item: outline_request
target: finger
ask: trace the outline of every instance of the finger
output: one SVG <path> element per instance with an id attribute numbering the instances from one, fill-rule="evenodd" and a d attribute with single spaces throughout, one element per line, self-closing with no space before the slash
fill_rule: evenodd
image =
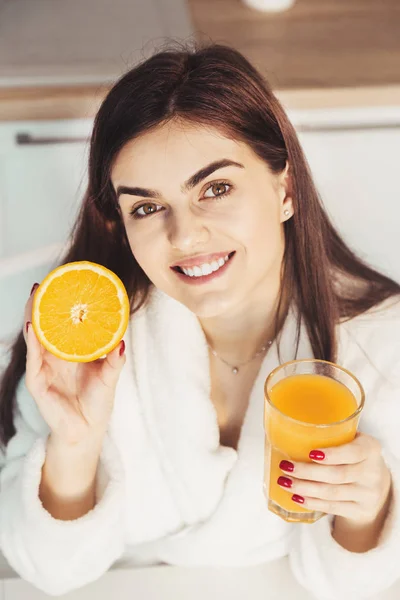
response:
<path id="1" fill-rule="evenodd" d="M 320 483 L 301 480 L 297 480 L 286 477 L 281 477 L 276 481 L 280 487 L 293 494 L 299 495 L 303 497 L 310 497 L 326 501 L 354 501 L 358 502 L 362 499 L 363 491 L 361 487 L 356 484 L 352 483 L 340 485 L 335 485 L 327 483 Z"/>
<path id="2" fill-rule="evenodd" d="M 115 388 L 121 371 L 124 365 L 126 360 L 125 353 L 125 344 L 124 340 L 122 340 L 113 351 L 109 353 L 105 359 L 104 359 L 100 368 L 101 370 L 101 376 L 103 381 L 105 385 L 111 388 Z"/>
<path id="3" fill-rule="evenodd" d="M 24 312 L 24 322 L 23 333 L 25 340 L 26 343 L 27 341 L 26 323 L 32 321 L 32 308 L 34 295 L 39 285 L 40 284 L 36 283 L 32 287 L 30 295 L 25 305 Z"/>
<path id="4" fill-rule="evenodd" d="M 360 508 L 358 503 L 350 501 L 327 501 L 309 497 L 304 497 L 293 495 L 298 501 L 294 501 L 292 496 L 293 506 L 299 505 L 308 510 L 339 516 L 350 519 L 357 519 L 359 516 Z"/>
<path id="5" fill-rule="evenodd" d="M 360 479 L 360 467 L 361 463 L 345 465 L 341 465 L 327 466 L 323 464 L 307 463 L 302 463 L 292 462 L 293 468 L 290 472 L 290 477 L 296 479 L 335 484 L 344 484 L 356 482 Z M 281 469 L 283 473 L 288 473 L 288 470 Z"/>
<path id="6" fill-rule="evenodd" d="M 32 324 L 29 324 L 27 331 L 25 330 L 25 336 L 27 347 L 26 372 L 26 380 L 27 384 L 33 383 L 38 376 L 42 367 L 43 361 L 43 356 L 42 347 L 35 334 Z"/>
<path id="7" fill-rule="evenodd" d="M 379 456 L 381 452 L 381 448 L 379 442 L 372 437 L 364 434 L 358 433 L 353 441 L 349 443 L 340 446 L 321 449 L 316 449 L 310 452 L 310 458 L 317 463 L 327 465 L 333 465 L 356 464 L 361 462 L 373 455 Z"/>

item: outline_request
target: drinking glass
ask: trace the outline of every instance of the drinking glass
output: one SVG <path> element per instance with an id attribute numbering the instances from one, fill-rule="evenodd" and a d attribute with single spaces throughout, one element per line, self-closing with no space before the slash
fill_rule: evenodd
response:
<path id="1" fill-rule="evenodd" d="M 279 466 L 282 460 L 311 463 L 309 454 L 311 450 L 338 446 L 352 441 L 356 435 L 360 414 L 364 405 L 364 392 L 360 383 L 354 375 L 347 370 L 331 362 L 313 359 L 293 361 L 283 364 L 271 372 L 265 383 L 265 411 L 264 416 L 265 438 L 265 459 L 264 490 L 270 510 L 287 521 L 313 523 L 325 514 L 309 510 L 294 503 L 291 498 L 292 494 L 279 486 L 277 481 L 282 472 Z"/>

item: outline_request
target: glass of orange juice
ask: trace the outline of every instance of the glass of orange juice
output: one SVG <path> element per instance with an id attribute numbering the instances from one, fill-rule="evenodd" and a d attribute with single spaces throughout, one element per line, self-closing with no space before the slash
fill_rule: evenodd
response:
<path id="1" fill-rule="evenodd" d="M 264 492 L 267 498 L 269 510 L 290 522 L 302 522 L 313 523 L 325 514 L 308 510 L 294 503 L 291 498 L 291 493 L 278 485 L 277 481 L 282 472 L 279 466 L 282 460 L 302 462 L 312 462 L 309 456 L 311 450 L 342 445 L 353 440 L 356 434 L 359 419 L 364 403 L 364 391 L 358 380 L 347 370 L 333 363 L 314 359 L 308 359 L 288 362 L 273 370 L 267 378 L 265 384 L 265 459 Z"/>

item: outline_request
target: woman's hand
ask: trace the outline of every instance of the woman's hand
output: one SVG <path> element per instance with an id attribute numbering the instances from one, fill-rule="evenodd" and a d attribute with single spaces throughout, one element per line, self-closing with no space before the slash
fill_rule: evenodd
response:
<path id="1" fill-rule="evenodd" d="M 311 451 L 310 456 L 314 463 L 302 463 L 282 461 L 279 468 L 286 474 L 278 479 L 278 484 L 292 494 L 292 501 L 312 511 L 319 511 L 337 516 L 342 519 L 341 523 L 354 530 L 368 527 L 380 521 L 382 526 L 386 514 L 391 485 L 391 477 L 390 472 L 383 459 L 379 442 L 371 436 L 359 433 L 352 442 L 341 446 Z"/>
<path id="2" fill-rule="evenodd" d="M 44 419 L 50 427 L 52 442 L 64 446 L 74 446 L 80 444 L 101 443 L 106 431 L 113 407 L 115 390 L 120 373 L 125 363 L 124 349 L 125 345 L 123 341 L 105 358 L 88 363 L 75 363 L 62 360 L 48 352 L 39 342 L 35 334 L 31 323 L 32 305 L 35 290 L 34 288 L 25 308 L 25 322 L 24 335 L 27 346 L 26 377 L 26 386 L 35 400 Z"/>

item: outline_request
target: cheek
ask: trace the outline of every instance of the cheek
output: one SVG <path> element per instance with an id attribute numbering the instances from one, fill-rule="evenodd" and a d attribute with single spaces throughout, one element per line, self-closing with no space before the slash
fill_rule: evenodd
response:
<path id="1" fill-rule="evenodd" d="M 133 256 L 139 265 L 149 278 L 153 281 L 160 263 L 160 259 L 162 255 L 157 245 L 157 237 L 142 234 L 133 228 L 129 228 L 129 225 L 126 229 L 128 239 Z"/>
<path id="2" fill-rule="evenodd" d="M 260 253 L 264 255 L 268 254 L 271 258 L 276 254 L 281 252 L 284 241 L 283 227 L 280 221 L 280 216 L 275 203 L 260 202 L 257 209 L 247 211 L 238 222 L 236 226 L 236 233 L 237 239 L 241 239 L 243 245 L 249 254 Z"/>

